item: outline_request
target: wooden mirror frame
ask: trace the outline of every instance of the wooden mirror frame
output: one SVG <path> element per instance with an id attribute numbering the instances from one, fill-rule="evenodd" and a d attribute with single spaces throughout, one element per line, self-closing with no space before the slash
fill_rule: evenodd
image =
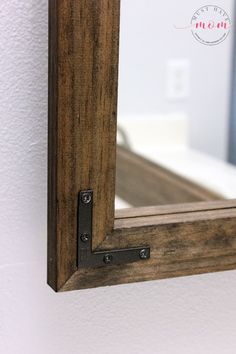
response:
<path id="1" fill-rule="evenodd" d="M 56 291 L 65 291 L 165 278 L 236 269 L 236 200 L 179 204 L 114 211 L 116 158 L 117 98 L 119 42 L 119 22 L 120 0 L 49 0 L 49 101 L 48 162 L 48 284 Z M 94 251 L 121 249 L 150 245 L 151 253 L 150 259 L 140 262 L 84 268 L 80 269 L 77 264 L 78 195 L 82 190 L 93 190 L 92 237 L 92 246 Z"/>

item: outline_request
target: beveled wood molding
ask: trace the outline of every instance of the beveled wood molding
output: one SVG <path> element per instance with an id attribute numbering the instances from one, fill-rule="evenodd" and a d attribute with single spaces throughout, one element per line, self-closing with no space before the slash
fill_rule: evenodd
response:
<path id="1" fill-rule="evenodd" d="M 111 285 L 160 279 L 236 269 L 236 200 L 227 202 L 217 202 L 164 206 L 157 207 L 155 212 L 155 207 L 150 208 L 150 215 L 148 215 L 148 208 L 131 209 L 125 218 L 125 211 L 117 212 L 113 234 L 101 245 L 105 249 L 119 247 L 132 247 L 143 241 L 151 245 L 151 258 L 147 262 L 127 264 L 122 266 L 112 266 L 94 269 L 76 271 L 59 291 L 65 291 Z"/>
<path id="2" fill-rule="evenodd" d="M 119 28 L 119 20 L 120 0 L 49 0 L 49 103 L 48 160 L 48 284 L 56 291 L 65 291 L 149 280 L 232 269 L 236 269 L 236 201 L 200 202 L 118 211 L 114 217 L 116 154 L 116 134 Z M 151 246 L 151 257 L 142 262 L 115 265 L 109 264 L 103 266 L 83 269 L 79 267 L 77 258 L 78 240 L 78 195 L 82 190 L 92 190 L 94 199 L 92 217 L 92 252 Z"/>

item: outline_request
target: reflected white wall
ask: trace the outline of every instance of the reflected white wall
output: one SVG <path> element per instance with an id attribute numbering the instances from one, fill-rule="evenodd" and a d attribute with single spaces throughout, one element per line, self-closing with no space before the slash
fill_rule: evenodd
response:
<path id="1" fill-rule="evenodd" d="M 230 93 L 230 77 L 232 49 L 233 30 L 228 38 L 222 43 L 213 47 L 202 45 L 193 38 L 190 30 L 177 30 L 174 26 L 181 27 L 189 25 L 192 16 L 197 9 L 206 4 L 196 0 L 167 1 L 145 0 L 123 0 L 121 11 L 121 42 L 120 65 L 119 100 L 119 120 L 126 116 L 142 115 L 147 123 L 145 128 L 148 129 L 148 115 L 187 114 L 190 120 L 189 128 L 189 146 L 226 160 L 228 145 L 229 105 Z M 168 76 L 167 71 L 167 62 L 173 59 L 182 59 L 190 61 L 190 93 L 188 98 L 176 100 L 169 100 L 166 90 Z M 233 0 L 219 0 L 216 4 L 226 10 L 233 20 Z"/>

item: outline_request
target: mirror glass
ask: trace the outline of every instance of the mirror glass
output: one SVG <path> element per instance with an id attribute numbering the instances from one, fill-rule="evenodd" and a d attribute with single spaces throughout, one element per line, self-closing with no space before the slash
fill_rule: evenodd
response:
<path id="1" fill-rule="evenodd" d="M 116 209 L 132 207 L 194 202 L 236 198 L 236 103 L 232 97 L 236 97 L 236 76 L 234 69 L 236 62 L 236 39 L 234 35 L 234 0 L 219 1 L 219 6 L 213 5 L 204 6 L 197 0 L 166 1 L 148 0 L 121 0 L 121 7 L 119 80 L 118 99 L 117 173 L 116 184 Z"/>

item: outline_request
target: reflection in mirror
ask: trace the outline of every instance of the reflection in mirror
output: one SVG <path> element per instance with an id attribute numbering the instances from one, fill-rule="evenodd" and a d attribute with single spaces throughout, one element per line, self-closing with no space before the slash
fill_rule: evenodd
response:
<path id="1" fill-rule="evenodd" d="M 234 0 L 224 1 L 224 8 L 209 5 L 199 9 L 199 0 L 190 1 L 184 0 L 176 2 L 169 0 L 162 2 L 154 0 L 121 0 L 120 58 L 118 102 L 118 129 L 116 199 L 116 208 L 171 204 L 236 198 L 236 108 L 236 103 L 232 98 L 236 92 L 236 82 L 233 69 L 236 63 L 234 55 L 236 44 L 233 27 L 234 23 Z"/>

